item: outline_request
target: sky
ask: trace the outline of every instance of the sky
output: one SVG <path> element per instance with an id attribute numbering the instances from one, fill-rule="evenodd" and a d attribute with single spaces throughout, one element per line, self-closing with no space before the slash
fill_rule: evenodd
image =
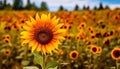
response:
<path id="1" fill-rule="evenodd" d="M 64 8 L 70 11 L 72 11 L 77 3 L 78 7 L 79 5 L 79 9 L 82 9 L 84 5 L 87 6 L 89 6 L 91 10 L 92 8 L 93 10 L 94 5 L 95 6 L 99 7 L 99 4 L 102 3 L 104 7 L 105 6 L 107 5 L 112 9 L 113 9 L 117 7 L 120 7 L 120 0 L 30 0 L 32 4 L 34 2 L 36 6 L 38 6 L 39 7 L 42 1 L 46 2 L 50 11 L 57 11 L 60 5 L 61 7 L 61 4 Z M 7 3 L 13 4 L 13 0 L 7 0 Z M 24 5 L 26 5 L 27 1 L 28 0 L 23 0 Z"/>

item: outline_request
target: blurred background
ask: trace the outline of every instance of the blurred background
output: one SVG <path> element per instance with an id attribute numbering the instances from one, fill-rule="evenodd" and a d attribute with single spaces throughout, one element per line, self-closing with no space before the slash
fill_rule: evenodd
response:
<path id="1" fill-rule="evenodd" d="M 74 10 L 78 10 L 91 9 L 91 10 L 94 9 L 103 9 L 108 8 L 112 9 L 119 8 L 120 6 L 120 0 L 0 0 L 0 10 L 6 9 L 7 10 L 13 10 L 11 9 L 16 10 L 44 10 L 42 11 L 46 10 L 51 11 L 66 10 L 70 11 Z"/>

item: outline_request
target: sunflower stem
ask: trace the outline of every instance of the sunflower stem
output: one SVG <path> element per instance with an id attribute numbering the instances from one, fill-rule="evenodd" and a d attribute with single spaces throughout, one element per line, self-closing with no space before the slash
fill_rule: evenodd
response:
<path id="1" fill-rule="evenodd" d="M 118 69 L 117 59 L 116 62 L 116 69 Z"/>
<path id="2" fill-rule="evenodd" d="M 46 66 L 46 56 L 43 52 L 43 62 L 42 69 L 47 69 L 45 68 Z"/>

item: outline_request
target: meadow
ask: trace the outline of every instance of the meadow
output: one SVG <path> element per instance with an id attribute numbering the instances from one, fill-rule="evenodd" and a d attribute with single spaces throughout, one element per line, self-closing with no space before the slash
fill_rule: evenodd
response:
<path id="1" fill-rule="evenodd" d="M 57 52 L 53 52 L 54 55 L 49 55 L 49 57 L 46 62 L 52 60 L 56 61 L 58 64 L 58 65 L 57 69 L 120 69 L 120 60 L 119 62 L 120 56 L 120 9 L 116 9 L 112 10 L 108 9 L 103 9 L 105 10 L 89 10 L 69 11 L 59 11 L 55 12 L 39 11 L 25 11 L 27 10 L 19 11 L 0 11 L 0 69 L 21 69 L 26 66 L 35 66 L 40 68 L 41 69 L 41 66 L 35 62 L 33 53 L 31 53 L 31 51 L 28 45 L 24 46 L 22 46 L 21 35 L 20 33 L 23 31 L 23 27 L 26 22 L 30 20 L 30 16 L 34 18 L 35 18 L 35 14 L 37 13 L 40 15 L 44 14 L 48 14 L 50 13 L 52 17 L 57 16 L 55 17 L 60 18 L 60 21 L 58 21 L 65 24 L 60 28 L 67 30 L 64 35 L 65 40 L 61 41 L 61 44 L 59 44 L 59 48 Z"/>

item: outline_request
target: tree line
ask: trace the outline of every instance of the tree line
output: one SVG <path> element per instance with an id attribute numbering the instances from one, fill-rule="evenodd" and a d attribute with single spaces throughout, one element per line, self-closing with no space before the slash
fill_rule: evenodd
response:
<path id="1" fill-rule="evenodd" d="M 34 4 L 36 3 L 31 3 L 30 0 L 27 0 L 27 3 L 24 7 L 23 2 L 23 0 L 13 0 L 13 4 L 11 5 L 12 4 L 7 4 L 7 0 L 0 0 L 0 10 L 5 10 L 3 9 L 12 10 L 41 10 L 45 11 L 49 10 L 46 2 L 41 2 L 40 7 L 38 7 Z"/>
<path id="2" fill-rule="evenodd" d="M 7 4 L 7 0 L 0 0 L 0 10 L 5 10 L 3 9 L 8 10 L 38 10 L 45 11 L 49 11 L 48 6 L 46 2 L 41 2 L 40 7 L 38 7 L 34 4 L 36 3 L 31 3 L 30 0 L 27 0 L 27 3 L 24 7 L 23 4 L 23 0 L 13 0 L 13 5 L 9 4 Z M 95 10 L 100 10 L 105 9 L 109 9 L 109 6 L 103 7 L 103 4 L 101 3 L 100 2 L 99 7 L 96 7 L 96 6 L 92 9 Z M 90 10 L 90 8 L 91 7 L 87 6 L 84 5 L 82 9 L 83 10 Z M 79 5 L 76 4 L 74 8 L 74 10 L 80 10 Z M 66 9 L 61 5 L 58 10 L 68 10 Z"/>

